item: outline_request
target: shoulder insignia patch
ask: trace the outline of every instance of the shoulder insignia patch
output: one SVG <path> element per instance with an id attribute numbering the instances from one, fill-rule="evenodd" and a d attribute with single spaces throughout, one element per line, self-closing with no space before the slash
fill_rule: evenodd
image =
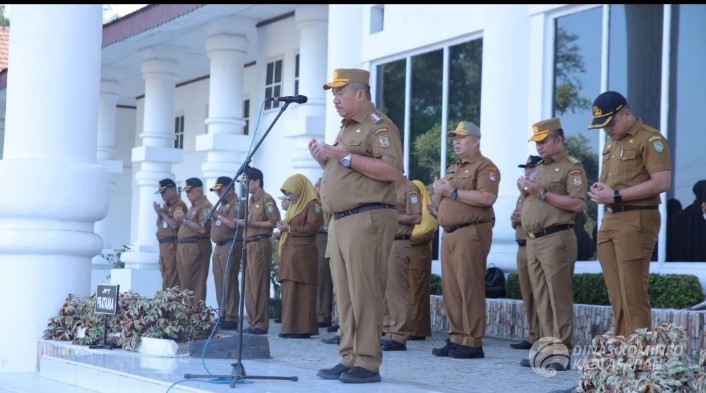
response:
<path id="1" fill-rule="evenodd" d="M 385 132 L 377 136 L 377 140 L 378 144 L 381 148 L 386 149 L 390 146 L 391 142 L 390 141 L 389 135 Z"/>
<path id="2" fill-rule="evenodd" d="M 653 147 L 656 152 L 660 153 L 664 151 L 664 147 L 663 143 L 661 139 L 655 139 L 657 140 L 653 140 L 652 143 Z"/>
<path id="3" fill-rule="evenodd" d="M 650 142 L 656 139 L 661 139 L 661 136 L 657 135 L 655 135 L 651 136 L 648 140 Z"/>
<path id="4" fill-rule="evenodd" d="M 266 208 L 267 213 L 273 213 L 274 211 L 274 206 L 272 204 L 268 204 L 267 203 Z"/>
<path id="5" fill-rule="evenodd" d="M 584 172 L 582 170 L 578 169 L 573 169 L 575 170 L 570 171 L 570 175 L 574 176 L 576 175 L 580 175 Z"/>
<path id="6" fill-rule="evenodd" d="M 374 112 L 370 114 L 369 118 L 376 124 L 380 123 L 382 121 L 382 117 L 379 113 L 375 112 Z"/>
<path id="7" fill-rule="evenodd" d="M 581 186 L 583 183 L 583 179 L 582 177 L 583 171 L 579 169 L 575 169 L 570 172 L 571 179 L 572 177 L 572 182 L 574 186 Z"/>
<path id="8" fill-rule="evenodd" d="M 315 213 L 319 214 L 321 213 L 321 209 L 320 205 L 316 204 L 314 206 Z"/>
<path id="9" fill-rule="evenodd" d="M 387 132 L 388 130 L 388 128 L 387 127 L 384 127 L 380 128 L 374 131 L 375 136 L 376 135 L 383 132 Z"/>
<path id="10" fill-rule="evenodd" d="M 572 163 L 575 164 L 579 164 L 580 162 L 579 160 L 572 156 L 568 156 L 568 160 Z"/>
<path id="11" fill-rule="evenodd" d="M 414 191 L 410 191 L 412 192 L 408 192 L 409 199 L 412 204 L 416 205 L 418 202 L 418 192 Z"/>
<path id="12" fill-rule="evenodd" d="M 494 182 L 498 180 L 497 179 L 498 172 L 497 168 L 493 166 L 489 166 L 488 168 L 489 174 L 489 180 Z"/>

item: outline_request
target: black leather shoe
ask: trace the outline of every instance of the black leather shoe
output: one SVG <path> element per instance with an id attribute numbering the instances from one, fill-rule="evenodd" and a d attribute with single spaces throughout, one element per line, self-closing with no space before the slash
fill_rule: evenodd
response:
<path id="1" fill-rule="evenodd" d="M 249 328 L 247 331 L 247 333 L 257 335 L 262 335 L 267 334 L 267 331 L 259 328 Z"/>
<path id="2" fill-rule="evenodd" d="M 532 366 L 529 360 L 527 359 L 521 359 L 520 364 L 523 367 L 532 367 Z"/>
<path id="3" fill-rule="evenodd" d="M 289 335 L 284 333 L 280 333 L 279 332 L 278 337 L 283 338 L 288 338 Z"/>
<path id="4" fill-rule="evenodd" d="M 223 330 L 238 330 L 238 325 L 237 321 L 229 320 L 221 320 L 219 324 L 219 328 Z"/>
<path id="5" fill-rule="evenodd" d="M 525 340 L 523 340 L 523 341 L 515 343 L 510 344 L 511 347 L 515 349 L 524 350 L 526 350 L 531 349 L 532 345 L 532 344 Z"/>
<path id="6" fill-rule="evenodd" d="M 332 326 L 332 323 L 330 322 L 318 322 L 318 324 L 317 324 L 319 328 L 327 328 Z"/>
<path id="7" fill-rule="evenodd" d="M 484 353 L 482 347 L 473 347 L 464 345 L 460 345 L 453 349 L 449 350 L 449 356 L 460 359 L 467 359 L 484 358 Z"/>
<path id="8" fill-rule="evenodd" d="M 327 332 L 337 332 L 337 331 L 339 327 L 339 325 L 335 325 L 331 326 L 327 328 Z"/>
<path id="9" fill-rule="evenodd" d="M 549 363 L 546 368 L 549 369 L 559 371 L 565 371 L 570 370 L 570 364 L 567 364 L 565 367 L 562 363 L 556 362 L 552 362 L 554 363 Z"/>
<path id="10" fill-rule="evenodd" d="M 380 345 L 381 347 L 385 345 L 390 341 L 384 337 L 380 339 Z"/>
<path id="11" fill-rule="evenodd" d="M 311 338 L 311 334 L 306 334 L 292 333 L 287 335 L 287 338 L 298 339 L 307 339 Z"/>
<path id="12" fill-rule="evenodd" d="M 323 339 L 321 341 L 328 344 L 336 344 L 336 345 L 340 344 L 340 336 L 337 335 L 329 338 Z"/>
<path id="13" fill-rule="evenodd" d="M 459 345 L 450 341 L 450 339 L 446 339 L 446 344 L 444 347 L 440 348 L 435 348 L 431 351 L 433 355 L 442 357 L 449 356 L 449 351 L 458 347 Z"/>
<path id="14" fill-rule="evenodd" d="M 335 366 L 331 368 L 327 369 L 321 369 L 317 372 L 317 376 L 323 379 L 338 379 L 344 373 L 350 370 L 351 368 L 340 363 Z"/>
<path id="15" fill-rule="evenodd" d="M 425 340 L 426 337 L 422 336 L 410 336 L 409 335 L 408 340 L 417 341 L 421 341 Z"/>
<path id="16" fill-rule="evenodd" d="M 397 341 L 395 340 L 386 340 L 385 344 L 381 344 L 381 350 L 384 351 L 406 351 L 407 349 L 405 344 Z"/>
<path id="17" fill-rule="evenodd" d="M 370 383 L 381 382 L 381 377 L 379 373 L 370 371 L 362 367 L 356 367 L 351 368 L 350 370 L 340 375 L 339 380 L 344 383 Z"/>
<path id="18" fill-rule="evenodd" d="M 278 324 L 282 322 L 281 319 L 282 318 L 276 318 L 275 320 L 274 318 L 274 323 L 278 323 Z"/>

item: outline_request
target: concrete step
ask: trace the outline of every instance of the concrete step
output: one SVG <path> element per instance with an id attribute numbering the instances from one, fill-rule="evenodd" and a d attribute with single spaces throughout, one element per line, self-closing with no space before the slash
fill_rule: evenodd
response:
<path id="1" fill-rule="evenodd" d="M 46 378 L 42 377 L 36 372 L 29 372 L 25 373 L 0 374 L 0 393 L 38 393 L 42 392 L 63 393 L 97 393 L 94 391 L 81 388 Z"/>

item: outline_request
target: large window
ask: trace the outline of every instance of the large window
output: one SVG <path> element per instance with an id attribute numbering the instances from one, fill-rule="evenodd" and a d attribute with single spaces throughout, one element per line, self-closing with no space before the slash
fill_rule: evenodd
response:
<path id="1" fill-rule="evenodd" d="M 282 67 L 283 63 L 282 60 L 278 60 L 267 63 L 266 69 L 265 98 L 278 97 L 282 95 Z M 265 110 L 279 108 L 282 102 L 275 102 L 270 100 L 265 102 Z"/>
<path id="2" fill-rule="evenodd" d="M 591 101 L 602 91 L 601 73 L 606 74 L 605 89 L 618 91 L 625 95 L 636 115 L 649 125 L 661 131 L 669 139 L 672 165 L 672 186 L 667 193 L 666 236 L 666 248 L 661 251 L 668 261 L 706 261 L 706 221 L 700 213 L 700 201 L 706 201 L 706 176 L 703 169 L 706 165 L 700 115 L 706 110 L 706 77 L 700 66 L 706 59 L 706 5 L 622 5 L 608 5 L 608 37 L 602 39 L 603 8 L 599 7 L 557 18 L 555 22 L 554 87 L 554 115 L 559 117 L 570 142 L 570 150 L 583 161 L 590 182 L 598 177 L 598 151 L 604 132 L 586 130 Z M 596 215 L 595 204 L 588 204 L 589 222 L 586 226 L 595 226 Z M 607 52 L 607 69 L 602 71 L 600 55 Z M 671 15 L 669 29 L 664 28 L 665 15 Z M 658 257 L 659 243 L 653 259 Z M 661 80 L 665 74 L 670 80 Z M 669 89 L 661 91 L 665 84 Z"/>
<path id="3" fill-rule="evenodd" d="M 184 132 L 185 128 L 184 115 L 180 115 L 175 117 L 175 123 L 174 132 L 175 136 L 174 141 L 174 148 L 179 149 L 184 149 Z"/>
<path id="4" fill-rule="evenodd" d="M 460 120 L 469 120 L 480 125 L 481 70 L 482 58 L 482 39 L 476 39 L 457 44 L 445 46 L 432 51 L 383 64 L 377 66 L 377 74 L 375 101 L 378 107 L 395 122 L 401 133 L 406 166 L 405 172 L 410 179 L 422 181 L 430 192 L 433 180 L 446 170 L 442 166 L 455 161 L 456 158 L 446 142 L 446 135 L 441 135 L 442 125 L 447 129 L 454 129 Z M 434 258 L 438 259 L 437 241 L 434 241 Z M 442 156 L 442 146 L 446 146 L 446 153 Z M 446 82 L 447 89 L 443 89 Z"/>

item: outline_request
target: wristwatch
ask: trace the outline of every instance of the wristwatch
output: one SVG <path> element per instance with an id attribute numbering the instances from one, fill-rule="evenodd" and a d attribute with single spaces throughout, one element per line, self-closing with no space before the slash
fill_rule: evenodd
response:
<path id="1" fill-rule="evenodd" d="M 622 197 L 620 194 L 619 190 L 615 189 L 617 190 L 614 190 L 614 203 L 622 203 Z"/>
<path id="2" fill-rule="evenodd" d="M 349 154 L 342 158 L 340 162 L 341 162 L 342 166 L 346 167 L 346 168 L 350 167 L 351 163 L 351 153 L 349 153 Z"/>
<path id="3" fill-rule="evenodd" d="M 458 196 L 458 189 L 454 189 L 449 195 L 452 200 L 457 200 Z"/>
<path id="4" fill-rule="evenodd" d="M 187 219 L 183 219 L 182 222 L 182 224 L 186 224 L 187 223 Z"/>
<path id="5" fill-rule="evenodd" d="M 538 196 L 539 199 L 543 201 L 545 201 L 547 196 L 548 190 L 546 189 L 544 189 Z"/>

